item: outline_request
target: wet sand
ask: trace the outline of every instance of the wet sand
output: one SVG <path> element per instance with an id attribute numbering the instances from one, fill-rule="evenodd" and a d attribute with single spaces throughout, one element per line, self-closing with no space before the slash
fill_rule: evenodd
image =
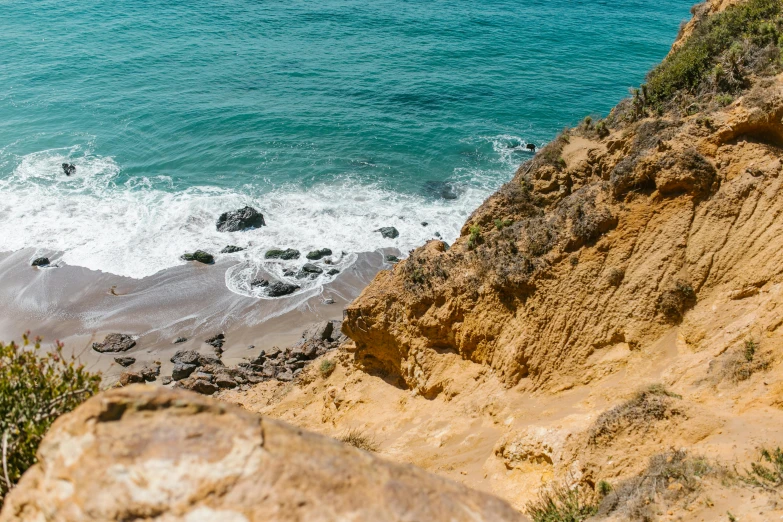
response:
<path id="1" fill-rule="evenodd" d="M 170 358 L 178 349 L 195 349 L 203 353 L 214 354 L 214 349 L 203 341 L 217 333 L 224 333 L 226 337 L 222 359 L 227 365 L 233 365 L 271 346 L 284 347 L 297 340 L 305 329 L 314 322 L 342 318 L 342 311 L 372 279 L 378 271 L 390 266 L 383 261 L 386 253 L 399 253 L 393 250 L 359 254 L 357 261 L 324 287 L 313 289 L 298 295 L 276 299 L 262 299 L 239 295 L 230 291 L 225 284 L 225 271 L 236 263 L 228 259 L 211 265 L 193 263 L 168 269 L 143 279 L 133 279 L 66 265 L 50 268 L 36 268 L 29 266 L 34 250 L 28 249 L 10 253 L 0 253 L 0 340 L 18 339 L 26 329 L 44 338 L 45 347 L 57 338 L 90 369 L 103 372 L 107 383 L 113 381 L 124 369 L 113 361 L 117 355 L 136 357 L 136 368 L 147 362 L 160 361 L 162 366 L 161 376 L 170 374 Z M 137 336 L 136 346 L 121 354 L 100 354 L 91 348 L 93 342 L 100 341 L 112 331 Z M 189 340 L 179 344 L 172 343 L 179 336 Z M 326 304 L 327 299 L 333 299 L 335 304 Z"/>

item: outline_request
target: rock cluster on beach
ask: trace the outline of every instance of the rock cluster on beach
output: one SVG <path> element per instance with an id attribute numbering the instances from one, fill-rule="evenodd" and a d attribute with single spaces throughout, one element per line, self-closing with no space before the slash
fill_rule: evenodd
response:
<path id="1" fill-rule="evenodd" d="M 300 341 L 285 349 L 275 348 L 262 351 L 250 361 L 240 363 L 235 367 L 228 367 L 218 357 L 205 355 L 193 350 L 178 350 L 170 360 L 174 364 L 171 379 L 176 382 L 176 386 L 205 394 L 211 394 L 223 389 L 229 389 L 248 384 L 253 384 L 272 379 L 283 381 L 290 381 L 297 377 L 312 360 L 332 349 L 336 348 L 346 339 L 340 331 L 341 321 L 332 320 L 318 323 L 304 332 Z M 225 337 L 221 334 L 206 341 L 220 353 Z M 125 374 L 135 374 L 124 379 L 135 379 L 128 382 L 141 382 L 145 379 L 137 372 L 126 372 Z"/>

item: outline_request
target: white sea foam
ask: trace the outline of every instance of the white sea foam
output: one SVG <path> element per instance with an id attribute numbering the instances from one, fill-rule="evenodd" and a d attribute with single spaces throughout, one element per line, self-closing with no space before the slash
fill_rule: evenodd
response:
<path id="1" fill-rule="evenodd" d="M 200 249 L 237 262 L 226 273 L 226 284 L 233 292 L 262 298 L 262 291 L 249 285 L 257 277 L 295 281 L 302 286 L 300 293 L 309 292 L 333 278 L 324 273 L 314 280 L 299 280 L 283 274 L 284 266 L 297 270 L 305 263 L 308 250 L 331 248 L 334 267 L 342 271 L 354 262 L 356 253 L 393 247 L 404 254 L 434 237 L 437 231 L 446 242 L 454 242 L 466 218 L 498 184 L 497 177 L 479 172 L 457 171 L 454 180 L 466 188 L 456 200 L 435 200 L 420 195 L 397 193 L 349 178 L 304 189 L 297 186 L 282 186 L 265 193 L 251 187 L 235 190 L 204 186 L 176 190 L 167 177 L 142 177 L 120 182 L 120 166 L 111 158 L 93 155 L 88 149 L 77 147 L 48 150 L 21 157 L 11 175 L 0 180 L 0 251 L 12 251 L 33 246 L 41 256 L 62 252 L 61 262 L 138 279 L 183 263 L 180 255 Z M 233 233 L 216 232 L 215 221 L 220 213 L 250 205 L 263 212 L 268 226 L 255 230 Z M 273 247 L 298 249 L 303 253 L 301 259 L 284 264 L 264 259 L 264 252 Z M 401 235 L 395 239 L 385 239 L 375 230 L 386 225 L 396 227 Z M 219 255 L 220 250 L 228 244 L 248 248 L 235 254 Z M 75 176 L 65 176 L 60 165 L 66 161 L 77 165 Z"/>

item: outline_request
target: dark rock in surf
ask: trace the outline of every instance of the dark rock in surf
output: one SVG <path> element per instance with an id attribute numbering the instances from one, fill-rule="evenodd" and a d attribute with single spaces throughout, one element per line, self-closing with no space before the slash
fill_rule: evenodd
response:
<path id="1" fill-rule="evenodd" d="M 228 254 L 234 253 L 238 252 L 243 251 L 246 249 L 241 247 L 233 245 L 227 245 L 227 246 L 223 248 L 219 253 Z"/>
<path id="2" fill-rule="evenodd" d="M 177 337 L 173 342 L 173 344 L 178 344 L 183 343 L 187 341 L 187 338 L 183 337 Z"/>
<path id="3" fill-rule="evenodd" d="M 383 237 L 393 239 L 399 237 L 399 233 L 395 227 L 383 227 L 374 231 L 376 232 L 380 232 Z"/>
<path id="4" fill-rule="evenodd" d="M 323 269 L 311 263 L 306 263 L 300 270 L 296 275 L 297 279 L 311 278 L 315 278 L 319 275 L 323 273 Z"/>
<path id="5" fill-rule="evenodd" d="M 253 288 L 263 288 L 269 286 L 269 281 L 264 279 L 257 279 L 252 281 L 250 285 L 252 289 Z"/>
<path id="6" fill-rule="evenodd" d="M 96 351 L 101 353 L 114 352 L 123 352 L 128 350 L 135 346 L 136 342 L 130 335 L 117 333 L 113 333 L 106 336 L 103 342 L 99 343 L 93 343 L 92 348 Z"/>
<path id="7" fill-rule="evenodd" d="M 434 198 L 438 198 L 446 200 L 454 200 L 459 198 L 459 197 L 465 190 L 463 186 L 454 182 L 444 181 L 438 181 L 432 180 L 424 183 L 424 193 L 428 196 Z"/>
<path id="8" fill-rule="evenodd" d="M 50 260 L 46 257 L 39 257 L 32 261 L 31 266 L 38 267 L 48 266 L 50 264 Z"/>
<path id="9" fill-rule="evenodd" d="M 299 251 L 295 249 L 288 249 L 284 250 L 280 249 L 271 249 L 265 253 L 265 259 L 278 259 L 289 260 L 298 259 L 301 255 Z"/>
<path id="10" fill-rule="evenodd" d="M 535 144 L 529 143 L 527 144 L 526 145 L 526 150 L 533 152 L 535 152 L 537 148 Z"/>
<path id="11" fill-rule="evenodd" d="M 214 263 L 214 256 L 208 253 L 198 249 L 195 253 L 188 253 L 184 254 L 181 258 L 186 261 L 196 261 L 205 264 L 210 264 Z"/>
<path id="12" fill-rule="evenodd" d="M 74 174 L 76 170 L 76 166 L 72 164 L 66 163 L 62 163 L 62 168 L 66 176 L 70 176 Z"/>
<path id="13" fill-rule="evenodd" d="M 421 221 L 421 226 L 426 227 L 427 227 L 429 223 L 425 221 L 423 221 L 422 223 Z"/>
<path id="14" fill-rule="evenodd" d="M 299 286 L 279 281 L 271 284 L 267 289 L 267 295 L 271 297 L 278 297 L 288 295 L 293 293 L 300 288 Z"/>
<path id="15" fill-rule="evenodd" d="M 385 260 L 390 263 L 397 263 L 401 260 L 396 256 L 392 255 L 387 255 L 386 257 L 385 255 Z"/>
<path id="16" fill-rule="evenodd" d="M 325 249 L 311 251 L 307 254 L 306 258 L 310 260 L 319 260 L 324 257 L 332 254 L 331 250 L 327 248 L 323 248 Z"/>
<path id="17" fill-rule="evenodd" d="M 224 213 L 219 216 L 216 225 L 218 231 L 223 232 L 234 232 L 254 228 L 259 228 L 266 225 L 263 215 L 251 207 L 247 206 L 241 209 Z"/>
<path id="18" fill-rule="evenodd" d="M 336 275 L 340 273 L 340 270 L 336 269 L 337 268 L 332 268 L 326 272 L 326 274 L 332 276 Z"/>

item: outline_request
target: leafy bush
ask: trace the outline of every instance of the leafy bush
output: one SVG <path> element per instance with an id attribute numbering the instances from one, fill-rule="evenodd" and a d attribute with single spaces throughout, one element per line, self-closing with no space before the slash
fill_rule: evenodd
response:
<path id="1" fill-rule="evenodd" d="M 587 519 L 597 512 L 598 499 L 595 493 L 582 485 L 571 487 L 562 482 L 553 482 L 539 493 L 539 497 L 526 505 L 525 512 L 534 522 L 579 522 Z"/>
<path id="2" fill-rule="evenodd" d="M 751 469 L 743 479 L 752 485 L 768 489 L 777 489 L 783 486 L 783 452 L 781 448 L 777 448 L 771 452 L 763 447 L 760 451 L 760 458 L 758 463 L 751 463 Z"/>
<path id="3" fill-rule="evenodd" d="M 478 245 L 482 242 L 481 229 L 478 225 L 470 226 L 470 234 L 468 242 L 468 249 L 471 250 L 475 249 Z"/>
<path id="4" fill-rule="evenodd" d="M 28 333 L 23 336 L 23 342 L 21 346 L 13 342 L 6 344 L 0 343 L 0 449 L 2 460 L 2 477 L 0 481 L 0 501 L 16 483 L 24 472 L 36 462 L 35 456 L 39 443 L 57 417 L 74 409 L 86 399 L 98 391 L 101 379 L 99 375 L 90 373 L 72 357 L 62 356 L 63 344 L 56 342 L 52 351 L 42 351 L 40 337 L 31 341 Z"/>
<path id="5" fill-rule="evenodd" d="M 336 367 L 336 365 L 334 361 L 330 359 L 323 359 L 320 364 L 319 369 L 321 376 L 325 379 L 329 377 L 332 374 Z"/>
<path id="6" fill-rule="evenodd" d="M 359 449 L 371 452 L 378 452 L 378 444 L 373 437 L 366 434 L 361 429 L 351 429 L 339 439 L 342 442 L 353 446 Z"/>
<path id="7" fill-rule="evenodd" d="M 767 65 L 763 60 L 753 64 L 753 56 L 760 49 L 772 46 L 778 48 L 776 63 L 780 63 L 781 28 L 783 24 L 780 0 L 749 0 L 698 21 L 692 35 L 660 64 L 650 72 L 640 97 L 646 103 L 656 107 L 669 100 L 680 91 L 693 94 L 710 87 L 721 92 L 731 92 L 744 87 L 744 66 L 761 68 Z"/>

